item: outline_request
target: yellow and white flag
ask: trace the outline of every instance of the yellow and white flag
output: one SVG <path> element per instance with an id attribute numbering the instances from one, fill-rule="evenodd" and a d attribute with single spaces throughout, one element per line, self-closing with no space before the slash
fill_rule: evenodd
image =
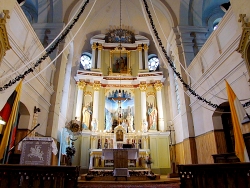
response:
<path id="1" fill-rule="evenodd" d="M 245 144 L 243 137 L 242 130 L 242 126 L 241 122 L 243 121 L 244 117 L 246 114 L 246 112 L 239 100 L 230 86 L 226 80 L 226 86 L 229 103 L 230 107 L 232 120 L 233 126 L 234 135 L 235 141 L 235 152 L 236 156 L 240 159 L 241 162 L 249 162 L 249 159 Z"/>

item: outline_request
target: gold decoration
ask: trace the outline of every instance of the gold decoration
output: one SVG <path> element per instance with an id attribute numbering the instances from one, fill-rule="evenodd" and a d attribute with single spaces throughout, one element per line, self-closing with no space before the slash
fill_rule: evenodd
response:
<path id="1" fill-rule="evenodd" d="M 163 86 L 163 84 L 159 81 L 157 81 L 154 85 L 154 89 L 155 87 L 156 91 L 160 91 Z"/>
<path id="2" fill-rule="evenodd" d="M 139 50 L 137 51 L 142 51 L 142 45 L 140 43 L 137 48 Z"/>
<path id="3" fill-rule="evenodd" d="M 99 91 L 101 86 L 100 82 L 96 82 L 93 84 L 94 90 L 95 91 Z"/>
<path id="4" fill-rule="evenodd" d="M 141 83 L 139 86 L 140 90 L 145 92 L 147 88 L 147 84 L 145 83 Z"/>
<path id="5" fill-rule="evenodd" d="M 93 43 L 92 48 L 93 49 L 95 50 L 97 47 L 96 43 Z"/>
<path id="6" fill-rule="evenodd" d="M 241 22 L 242 24 L 242 32 L 241 39 L 239 45 L 237 49 L 238 52 L 241 53 L 242 58 L 245 60 L 247 69 L 249 74 L 250 74 L 250 42 L 250 22 L 246 22 L 245 20 L 246 14 L 241 14 L 240 13 L 238 22 Z"/>
<path id="7" fill-rule="evenodd" d="M 85 93 L 84 91 L 84 96 L 90 95 L 91 96 L 92 96 L 92 92 L 88 91 L 86 91 Z"/>
<path id="8" fill-rule="evenodd" d="M 77 85 L 79 89 L 83 90 L 86 85 L 87 84 L 83 81 L 79 81 L 78 83 L 77 81 Z"/>
<path id="9" fill-rule="evenodd" d="M 147 98 L 149 96 L 155 96 L 155 92 L 148 92 L 147 94 Z"/>
<path id="10" fill-rule="evenodd" d="M 144 50 L 148 50 L 149 48 L 145 43 L 143 47 Z"/>
<path id="11" fill-rule="evenodd" d="M 99 43 L 98 50 L 102 50 L 103 48 L 104 47 L 100 44 Z"/>
<path id="12" fill-rule="evenodd" d="M 3 10 L 4 16 L 3 18 L 0 18 L 0 62 L 1 62 L 3 58 L 6 54 L 6 51 L 10 49 L 11 49 L 11 47 L 9 43 L 7 32 L 5 24 L 6 24 L 6 20 L 8 17 L 8 19 L 10 18 L 9 14 L 9 10 Z"/>

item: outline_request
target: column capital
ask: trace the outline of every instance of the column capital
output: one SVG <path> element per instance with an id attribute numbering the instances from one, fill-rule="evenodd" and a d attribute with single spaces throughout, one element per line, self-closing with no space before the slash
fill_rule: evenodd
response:
<path id="1" fill-rule="evenodd" d="M 147 44 L 144 44 L 143 48 L 144 50 L 148 50 L 149 48 Z"/>
<path id="2" fill-rule="evenodd" d="M 92 48 L 94 51 L 97 47 L 96 43 L 93 43 Z"/>
<path id="3" fill-rule="evenodd" d="M 101 86 L 100 82 L 95 82 L 93 85 L 94 91 L 99 91 Z"/>
<path id="4" fill-rule="evenodd" d="M 160 81 L 157 81 L 154 85 L 154 89 L 155 87 L 156 91 L 160 91 L 162 89 L 163 85 Z"/>
<path id="5" fill-rule="evenodd" d="M 78 81 L 77 84 L 78 88 L 82 90 L 83 90 L 86 85 L 87 84 L 83 81 Z"/>
<path id="6" fill-rule="evenodd" d="M 147 88 L 147 84 L 145 83 L 140 83 L 139 88 L 141 92 L 145 92 Z"/>
<path id="7" fill-rule="evenodd" d="M 139 51 L 142 51 L 142 45 L 140 43 L 137 48 Z"/>
<path id="8" fill-rule="evenodd" d="M 103 48 L 103 47 L 100 43 L 98 46 L 98 50 L 102 50 Z"/>

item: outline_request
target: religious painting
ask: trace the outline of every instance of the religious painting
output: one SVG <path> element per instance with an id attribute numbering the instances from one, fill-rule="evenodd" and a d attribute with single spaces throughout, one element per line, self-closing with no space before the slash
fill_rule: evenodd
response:
<path id="1" fill-rule="evenodd" d="M 107 90 L 105 96 L 105 131 L 108 132 L 113 132 L 115 127 L 119 125 L 122 125 L 126 130 L 126 132 L 134 132 L 134 116 L 135 112 L 134 108 L 134 99 L 133 92 L 129 89 L 118 89 L 114 88 L 114 89 Z"/>
<path id="2" fill-rule="evenodd" d="M 114 75 L 121 74 L 130 74 L 130 65 L 129 56 L 130 54 L 128 50 L 123 49 L 121 50 L 115 50 L 111 51 L 111 55 L 110 70 L 110 74 Z"/>
<path id="3" fill-rule="evenodd" d="M 158 114 L 156 106 L 156 102 L 155 95 L 154 93 L 148 93 L 147 96 L 147 118 L 148 126 L 148 130 L 157 130 Z"/>
<path id="4" fill-rule="evenodd" d="M 123 131 L 122 130 L 118 130 L 116 133 L 116 141 L 123 141 Z"/>

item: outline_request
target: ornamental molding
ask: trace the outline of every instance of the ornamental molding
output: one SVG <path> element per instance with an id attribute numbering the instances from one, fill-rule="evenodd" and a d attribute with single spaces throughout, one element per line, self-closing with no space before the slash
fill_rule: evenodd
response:
<path id="1" fill-rule="evenodd" d="M 99 91 L 101 86 L 100 82 L 95 82 L 93 85 L 94 91 Z"/>
<path id="2" fill-rule="evenodd" d="M 77 85 L 79 89 L 83 90 L 86 85 L 86 82 L 82 81 L 78 81 L 80 82 L 77 82 Z"/>
<path id="3" fill-rule="evenodd" d="M 157 81 L 154 85 L 154 89 L 155 87 L 156 91 L 160 91 L 162 89 L 163 85 L 160 81 Z"/>
<path id="4" fill-rule="evenodd" d="M 145 92 L 147 89 L 147 84 L 145 83 L 141 83 L 139 86 L 139 88 L 140 90 Z"/>
<path id="5" fill-rule="evenodd" d="M 92 92 L 90 91 L 86 91 L 85 93 L 84 91 L 84 96 L 89 96 L 87 95 L 92 96 Z"/>
<path id="6" fill-rule="evenodd" d="M 245 61 L 248 72 L 250 75 L 250 22 L 246 22 L 245 20 L 246 14 L 240 14 L 239 17 L 238 22 L 242 23 L 242 32 L 240 42 L 238 47 L 236 51 L 238 51 L 241 55 L 242 57 Z"/>
<path id="7" fill-rule="evenodd" d="M 3 18 L 0 18 L 0 62 L 1 62 L 3 58 L 6 54 L 6 51 L 12 48 L 10 47 L 12 46 L 10 46 L 8 37 L 6 27 L 6 19 L 9 19 L 10 18 L 9 14 L 9 10 L 3 10 L 3 14 L 4 14 Z"/>
<path id="8" fill-rule="evenodd" d="M 147 95 L 147 97 L 152 96 L 156 97 L 155 96 L 155 92 L 148 92 Z"/>

